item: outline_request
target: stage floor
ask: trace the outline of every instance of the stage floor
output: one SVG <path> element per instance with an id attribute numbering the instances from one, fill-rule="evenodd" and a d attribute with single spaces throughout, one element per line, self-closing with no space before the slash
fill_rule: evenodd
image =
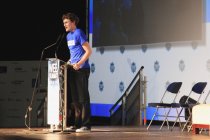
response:
<path id="1" fill-rule="evenodd" d="M 64 132 L 50 132 L 48 128 L 31 128 L 30 130 L 27 128 L 0 128 L 0 140 L 166 140 L 164 139 L 173 140 L 210 140 L 210 136 L 208 135 L 208 131 L 203 131 L 202 134 L 194 135 L 190 132 L 185 131 L 181 132 L 179 128 L 177 128 L 172 131 L 168 130 L 166 127 L 161 130 L 159 130 L 159 126 L 151 126 L 149 130 L 145 129 L 147 128 L 143 126 L 127 127 L 129 126 L 122 127 L 124 126 L 93 126 L 91 132 L 87 133 Z"/>

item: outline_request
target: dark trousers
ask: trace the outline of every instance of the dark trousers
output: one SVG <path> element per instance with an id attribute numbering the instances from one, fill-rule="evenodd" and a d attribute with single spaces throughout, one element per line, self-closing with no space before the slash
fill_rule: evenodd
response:
<path id="1" fill-rule="evenodd" d="M 72 126 L 72 124 L 77 127 L 85 126 L 89 128 L 91 127 L 90 120 L 91 116 L 90 103 L 90 99 L 88 87 L 88 82 L 90 73 L 90 69 L 89 68 L 81 69 L 77 70 L 77 71 L 71 68 L 69 68 L 68 71 L 68 78 L 67 76 L 68 90 L 67 101 L 68 107 L 71 113 L 70 112 L 71 116 L 69 119 L 74 119 L 70 121 Z"/>

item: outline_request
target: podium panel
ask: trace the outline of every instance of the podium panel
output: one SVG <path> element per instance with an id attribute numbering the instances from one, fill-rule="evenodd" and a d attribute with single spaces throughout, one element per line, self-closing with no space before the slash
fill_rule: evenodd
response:
<path id="1" fill-rule="evenodd" d="M 49 59 L 48 60 L 48 83 L 47 102 L 47 124 L 51 125 L 50 126 L 50 131 L 63 131 L 66 129 L 67 121 L 67 66 L 66 62 L 63 61 L 55 58 L 51 58 Z"/>
<path id="2" fill-rule="evenodd" d="M 48 98 L 47 105 L 47 124 L 52 125 L 59 125 L 59 119 L 60 111 L 59 113 L 60 108 L 59 103 L 60 105 L 60 83 L 59 79 L 60 67 L 60 63 L 59 59 L 53 59 L 53 58 L 48 60 L 48 91 L 47 100 Z"/>

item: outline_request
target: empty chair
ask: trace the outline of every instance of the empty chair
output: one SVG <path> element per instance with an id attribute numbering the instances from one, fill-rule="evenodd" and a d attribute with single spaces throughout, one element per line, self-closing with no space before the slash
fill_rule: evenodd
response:
<path id="1" fill-rule="evenodd" d="M 182 129 L 183 132 L 184 130 L 187 126 L 188 125 L 191 127 L 188 129 L 188 133 L 190 131 L 192 124 L 191 126 L 192 111 L 192 107 L 199 103 L 201 96 L 204 91 L 205 88 L 207 84 L 207 82 L 199 82 L 195 84 L 194 85 L 188 95 L 189 96 L 184 95 L 181 99 L 180 97 L 180 103 L 179 101 L 181 108 L 181 109 L 177 116 L 175 121 L 171 129 L 172 131 L 174 127 L 178 120 L 179 119 L 180 121 L 181 117 L 184 117 L 186 121 Z M 181 114 L 183 110 L 185 110 L 185 114 L 184 116 L 182 115 Z M 197 94 L 197 99 L 193 98 L 193 94 L 195 97 Z M 186 114 L 187 113 L 189 114 Z"/>
<path id="2" fill-rule="evenodd" d="M 180 107 L 179 103 L 176 103 L 176 99 L 181 87 L 182 83 L 183 82 L 174 82 L 170 84 L 169 84 L 162 97 L 160 101 L 161 102 L 155 103 L 148 103 L 148 107 L 152 107 L 156 108 L 155 113 L 154 113 L 150 122 L 148 126 L 147 125 L 147 130 L 149 129 L 155 117 L 161 116 L 159 117 L 164 117 L 164 121 L 163 121 L 161 126 L 160 128 L 161 130 L 165 122 L 166 122 L 169 130 L 169 126 L 168 117 L 171 117 L 169 116 L 168 116 L 171 109 L 174 108 L 180 108 Z M 158 109 L 163 108 L 164 110 L 164 115 L 163 113 L 159 114 L 158 110 L 160 110 Z M 170 95 L 170 99 L 168 96 L 166 95 Z M 164 109 L 169 109 L 167 110 Z"/>

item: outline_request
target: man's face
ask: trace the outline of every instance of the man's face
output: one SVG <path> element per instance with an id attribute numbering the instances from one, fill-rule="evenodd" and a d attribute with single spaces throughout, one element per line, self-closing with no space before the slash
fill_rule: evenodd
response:
<path id="1" fill-rule="evenodd" d="M 76 26 L 75 27 L 75 22 L 72 22 L 72 21 L 68 19 L 64 19 L 63 22 L 66 32 L 69 32 L 74 30 Z"/>

